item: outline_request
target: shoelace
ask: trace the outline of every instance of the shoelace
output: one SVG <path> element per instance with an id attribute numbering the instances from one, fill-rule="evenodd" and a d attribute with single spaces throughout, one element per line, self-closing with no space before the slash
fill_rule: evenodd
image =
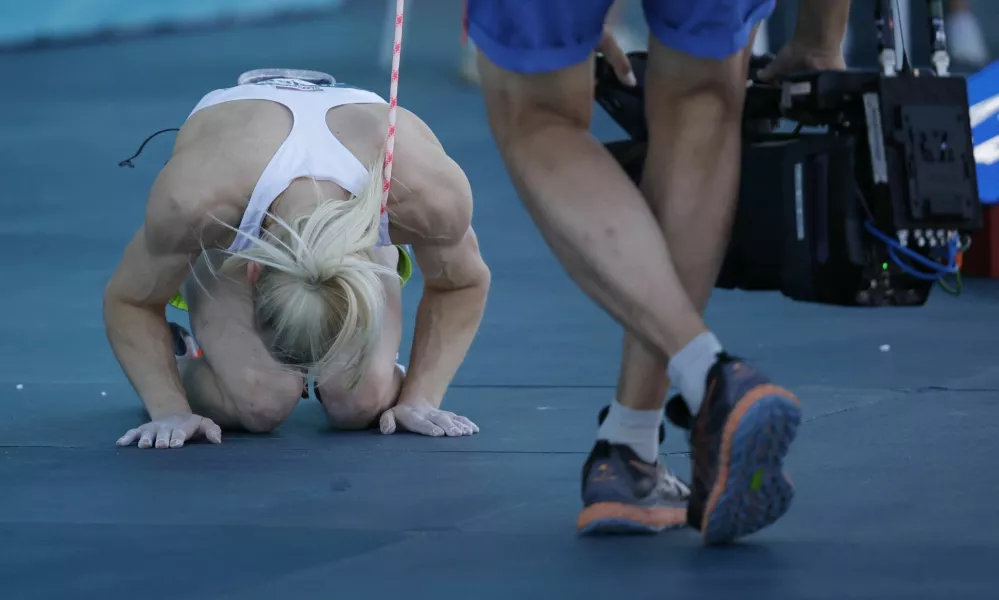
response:
<path id="1" fill-rule="evenodd" d="M 656 491 L 661 494 L 672 497 L 682 499 L 688 498 L 690 494 L 690 488 L 681 480 L 660 460 L 658 467 L 659 474 Z"/>

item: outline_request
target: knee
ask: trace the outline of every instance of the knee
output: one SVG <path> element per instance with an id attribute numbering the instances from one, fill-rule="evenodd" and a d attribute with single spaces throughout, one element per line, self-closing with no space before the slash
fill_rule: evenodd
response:
<path id="1" fill-rule="evenodd" d="M 326 384 L 317 388 L 317 392 L 331 422 L 336 429 L 357 430 L 367 429 L 375 425 L 383 412 L 395 404 L 402 381 L 402 374 L 393 363 L 391 368 L 373 367 L 361 382 L 359 386 L 353 390 L 333 389 Z"/>
<path id="2" fill-rule="evenodd" d="M 552 73 L 525 75 L 503 70 L 484 59 L 480 61 L 482 73 L 483 89 L 492 130 L 500 150 L 525 138 L 542 135 L 553 126 L 589 131 L 593 110 L 593 92 L 589 69 L 593 68 L 590 61 Z"/>
<path id="3" fill-rule="evenodd" d="M 253 433 L 268 433 L 277 428 L 294 408 L 302 396 L 303 378 L 293 373 L 266 373 L 252 369 L 245 369 L 238 382 L 229 392 L 235 406 L 235 411 L 240 424 L 246 430 Z"/>
<path id="4" fill-rule="evenodd" d="M 650 104 L 646 112 L 649 143 L 646 163 L 676 160 L 679 147 L 689 159 L 703 161 L 701 148 L 706 148 L 713 152 L 720 152 L 722 148 L 736 147 L 740 136 L 744 94 L 717 82 L 702 81 L 681 91 L 677 90 L 657 106 Z"/>
<path id="5" fill-rule="evenodd" d="M 346 430 L 361 430 L 368 429 L 374 426 L 383 412 L 374 402 L 366 401 L 362 398 L 352 396 L 338 398 L 332 402 L 323 402 L 331 424 L 337 429 Z"/>
<path id="6" fill-rule="evenodd" d="M 656 120 L 673 120 L 672 126 L 689 124 L 690 127 L 698 127 L 732 118 L 737 120 L 743 109 L 748 72 L 748 52 L 741 52 L 721 60 L 701 58 L 667 47 L 653 38 L 646 78 L 646 96 L 657 100 L 645 104 L 651 127 Z"/>

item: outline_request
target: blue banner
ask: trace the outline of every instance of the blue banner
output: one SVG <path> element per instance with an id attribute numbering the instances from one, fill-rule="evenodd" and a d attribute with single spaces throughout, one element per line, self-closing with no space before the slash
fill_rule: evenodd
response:
<path id="1" fill-rule="evenodd" d="M 971 122 L 980 200 L 985 204 L 999 204 L 999 60 L 968 78 L 968 87 Z"/>

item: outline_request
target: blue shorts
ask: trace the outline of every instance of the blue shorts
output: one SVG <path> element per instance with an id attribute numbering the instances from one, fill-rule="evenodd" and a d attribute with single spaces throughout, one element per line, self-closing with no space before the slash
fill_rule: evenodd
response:
<path id="1" fill-rule="evenodd" d="M 525 74 L 550 72 L 577 64 L 587 59 L 599 42 L 607 14 L 614 0 L 467 0 L 467 23 L 469 36 L 489 59 L 503 69 Z M 722 59 L 740 51 L 748 45 L 751 32 L 759 22 L 769 17 L 775 8 L 776 0 L 643 0 L 644 13 L 651 32 L 666 46 L 699 58 Z"/>

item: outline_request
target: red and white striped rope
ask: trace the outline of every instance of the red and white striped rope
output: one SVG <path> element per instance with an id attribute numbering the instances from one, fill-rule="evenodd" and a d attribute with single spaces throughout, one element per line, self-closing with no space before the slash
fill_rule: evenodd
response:
<path id="1" fill-rule="evenodd" d="M 392 57 L 391 80 L 389 98 L 388 127 L 385 148 L 385 160 L 383 170 L 383 188 L 382 213 L 386 210 L 391 184 L 392 167 L 394 156 L 394 150 L 396 127 L 398 86 L 404 14 L 404 0 L 397 0 L 394 41 Z"/>

